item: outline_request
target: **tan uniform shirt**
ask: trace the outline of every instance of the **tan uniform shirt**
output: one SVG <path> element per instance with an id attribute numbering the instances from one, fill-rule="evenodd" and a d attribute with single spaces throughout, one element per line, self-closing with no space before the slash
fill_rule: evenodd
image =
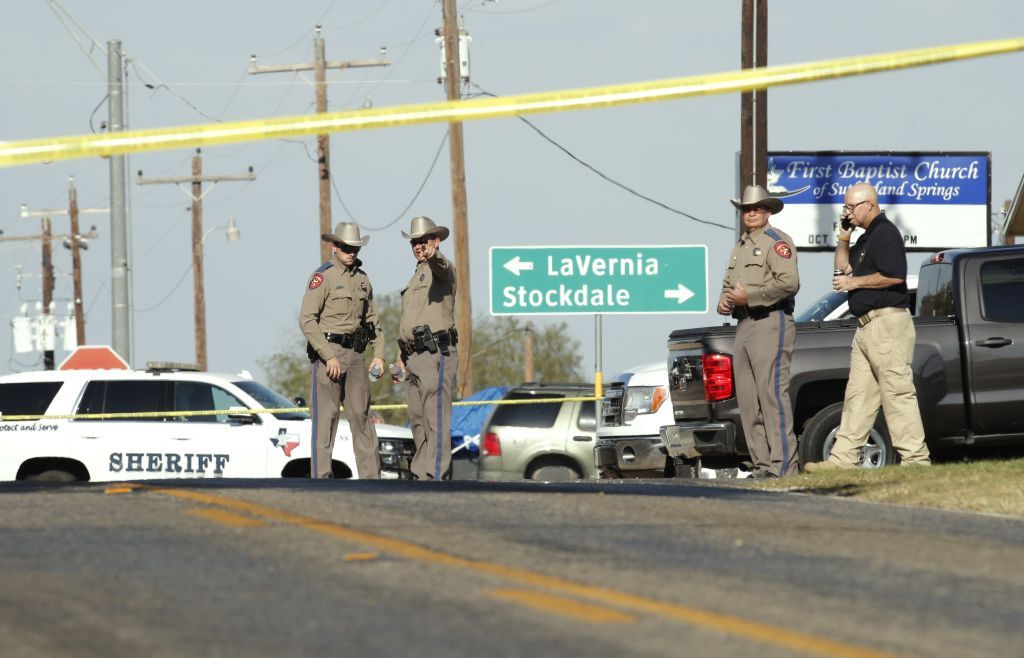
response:
<path id="1" fill-rule="evenodd" d="M 349 334 L 359 328 L 364 306 L 366 321 L 375 327 L 377 335 L 369 344 L 373 351 L 373 358 L 384 358 L 384 338 L 368 275 L 358 267 L 362 263 L 357 259 L 353 268 L 346 268 L 335 256 L 322 266 L 310 277 L 300 310 L 300 326 L 308 341 L 325 362 L 335 355 L 333 349 L 325 337 L 325 333 Z"/>
<path id="2" fill-rule="evenodd" d="M 454 327 L 454 312 L 456 288 L 455 268 L 453 264 L 438 251 L 424 262 L 418 262 L 415 271 L 406 288 L 402 292 L 402 311 L 399 338 L 407 343 L 414 339 L 412 331 L 416 325 L 428 325 L 433 333 Z"/>
<path id="3" fill-rule="evenodd" d="M 749 307 L 770 306 L 795 295 L 799 289 L 799 283 L 796 252 L 791 237 L 769 224 L 751 233 L 744 233 L 732 251 L 722 286 L 720 299 L 724 299 L 725 292 L 736 284 L 742 284 L 747 290 Z"/>

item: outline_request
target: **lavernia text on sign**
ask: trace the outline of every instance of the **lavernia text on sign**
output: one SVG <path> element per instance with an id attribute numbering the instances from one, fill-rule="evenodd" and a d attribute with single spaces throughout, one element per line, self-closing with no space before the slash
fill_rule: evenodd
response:
<path id="1" fill-rule="evenodd" d="M 491 269 L 491 312 L 496 315 L 517 314 L 628 313 L 702 313 L 707 311 L 706 273 L 706 246 L 638 246 L 493 247 L 490 253 Z"/>

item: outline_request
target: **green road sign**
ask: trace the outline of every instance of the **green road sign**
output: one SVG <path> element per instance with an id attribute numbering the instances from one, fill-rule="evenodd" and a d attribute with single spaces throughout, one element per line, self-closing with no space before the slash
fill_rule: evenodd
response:
<path id="1" fill-rule="evenodd" d="M 707 247 L 702 245 L 665 246 L 643 245 L 639 246 L 588 246 L 492 247 L 490 251 L 490 310 L 493 315 L 550 314 L 605 314 L 706 313 L 708 309 L 707 280 Z"/>

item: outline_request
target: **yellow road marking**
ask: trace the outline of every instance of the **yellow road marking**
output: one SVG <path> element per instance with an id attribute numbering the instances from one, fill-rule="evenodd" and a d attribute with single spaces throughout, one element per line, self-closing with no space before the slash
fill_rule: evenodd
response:
<path id="1" fill-rule="evenodd" d="M 362 552 L 360 553 L 349 553 L 344 556 L 344 561 L 370 561 L 378 559 L 378 553 L 374 552 Z"/>
<path id="2" fill-rule="evenodd" d="M 535 113 L 588 109 L 752 90 L 947 62 L 1024 50 L 1024 38 L 1011 38 L 787 65 L 764 67 L 670 79 L 501 97 L 408 105 L 352 111 L 338 111 L 308 115 L 53 138 L 0 142 L 0 167 L 114 154 L 183 148 L 427 123 L 495 118 Z"/>
<path id="3" fill-rule="evenodd" d="M 131 493 L 135 491 L 136 487 L 128 485 L 129 486 L 121 485 L 113 485 L 105 488 L 104 493 L 107 494 L 114 494 Z"/>
<path id="4" fill-rule="evenodd" d="M 636 621 L 637 617 L 606 607 L 585 603 L 571 599 L 531 590 L 511 589 L 498 589 L 487 592 L 491 596 L 507 600 L 546 612 L 567 616 L 582 621 L 596 623 L 626 623 Z"/>
<path id="5" fill-rule="evenodd" d="M 757 643 L 765 643 L 797 651 L 837 658 L 898 658 L 899 655 L 805 633 L 731 615 L 678 604 L 668 603 L 603 587 L 588 585 L 537 572 L 487 561 L 464 558 L 395 538 L 376 534 L 251 502 L 198 491 L 166 488 L 149 488 L 151 492 L 204 504 L 236 510 L 367 546 L 412 560 L 457 568 L 482 573 L 522 585 L 549 590 L 635 611 L 655 614 L 696 626 L 747 639 Z"/>
<path id="6" fill-rule="evenodd" d="M 200 508 L 188 510 L 189 513 L 223 525 L 239 528 L 244 528 L 255 527 L 264 525 L 264 522 L 258 519 L 233 513 L 225 510 L 219 509 Z"/>

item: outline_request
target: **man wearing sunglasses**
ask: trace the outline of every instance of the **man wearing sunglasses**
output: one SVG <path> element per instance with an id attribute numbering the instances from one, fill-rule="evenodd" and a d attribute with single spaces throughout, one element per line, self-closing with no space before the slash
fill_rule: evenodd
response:
<path id="1" fill-rule="evenodd" d="M 930 464 L 930 453 L 924 441 L 924 433 L 911 367 L 917 333 L 908 308 L 907 263 L 903 236 L 879 207 L 877 192 L 869 182 L 851 185 L 845 194 L 834 264 L 837 274 L 833 279 L 834 290 L 848 292 L 849 309 L 859 320 L 852 347 L 850 374 L 846 388 L 840 425 L 828 461 L 805 463 L 805 470 L 810 472 L 859 466 L 863 450 L 880 408 L 884 413 L 893 446 L 905 464 Z M 856 227 L 864 229 L 856 244 L 850 248 L 851 236 Z"/>
<path id="2" fill-rule="evenodd" d="M 737 397 L 745 440 L 753 466 L 751 477 L 780 477 L 795 473 L 798 468 L 797 445 L 793 427 L 792 407 L 789 394 L 791 356 L 795 343 L 794 300 L 799 287 L 797 258 L 792 239 L 785 233 L 769 224 L 770 215 L 779 213 L 784 205 L 783 201 L 771 196 L 760 184 L 745 187 L 742 199 L 732 199 L 731 204 L 740 211 L 742 233 L 730 257 L 717 309 L 719 314 L 729 315 L 738 320 L 733 361 Z"/>
<path id="3" fill-rule="evenodd" d="M 357 258 L 360 249 L 368 243 L 369 236 L 361 237 L 358 225 L 350 222 L 337 223 L 334 233 L 322 233 L 322 239 L 331 244 L 332 258 L 321 266 L 309 279 L 300 310 L 300 326 L 307 339 L 307 352 L 311 361 L 312 377 L 310 406 L 313 425 L 311 478 L 331 478 L 333 448 L 342 404 L 351 429 L 358 477 L 362 479 L 378 479 L 380 475 L 377 434 L 369 414 L 370 399 L 368 373 L 364 353 L 369 346 L 373 354 L 370 368 L 384 369 L 384 340 L 369 278 L 361 268 L 362 261 Z"/>
<path id="4" fill-rule="evenodd" d="M 454 264 L 439 252 L 439 244 L 449 236 L 449 229 L 435 224 L 429 217 L 412 218 L 409 232 L 402 232 L 403 237 L 408 240 L 417 263 L 413 276 L 402 293 L 402 312 L 398 340 L 402 365 L 407 374 L 404 378 L 398 371 L 393 378 L 396 382 L 404 379 L 409 412 L 416 449 L 410 468 L 414 478 L 422 480 L 448 479 L 451 465 L 450 427 L 452 400 L 458 366 L 457 342 L 458 338 L 454 325 L 456 282 Z"/>

